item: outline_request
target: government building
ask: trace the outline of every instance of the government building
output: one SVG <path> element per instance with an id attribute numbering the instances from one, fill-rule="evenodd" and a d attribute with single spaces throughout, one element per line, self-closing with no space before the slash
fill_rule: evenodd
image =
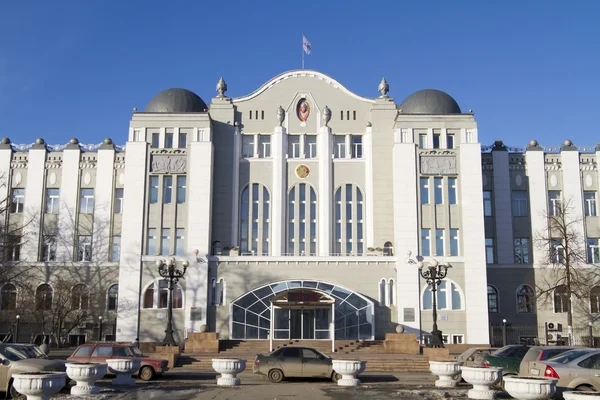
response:
<path id="1" fill-rule="evenodd" d="M 484 344 L 493 339 L 493 327 L 507 322 L 533 328 L 518 340 L 545 335 L 538 327 L 548 322 L 567 326 L 567 308 L 573 307 L 573 326 L 587 326 L 598 318 L 600 285 L 566 299 L 566 287 L 557 281 L 545 302 L 539 292 L 550 282 L 565 255 L 562 241 L 548 221 L 567 202 L 584 258 L 576 260 L 574 268 L 586 273 L 594 270 L 599 259 L 600 224 L 597 207 L 599 149 L 578 147 L 567 139 L 559 148 L 543 147 L 533 139 L 525 149 L 509 148 L 500 141 L 483 147 L 475 116 L 442 91 L 428 89 L 409 94 L 390 92 L 387 81 L 373 82 L 374 98 L 360 97 L 332 78 L 317 71 L 297 70 L 278 75 L 250 94 L 235 98 L 228 97 L 226 81 L 220 80 L 210 104 L 188 89 L 167 89 L 151 99 L 143 111 L 134 110 L 128 130 L 97 145 L 83 145 L 74 137 L 66 145 L 52 146 L 39 139 L 32 145 L 19 145 L 4 137 L 0 145 L 1 198 L 8 201 L 3 214 L 3 268 L 12 272 L 1 281 L 0 333 L 8 334 L 19 312 L 21 320 L 21 341 L 53 331 L 43 320 L 60 300 L 58 279 L 69 292 L 67 298 L 84 318 L 64 317 L 75 324 L 51 340 L 76 342 L 97 340 L 99 316 L 106 322 L 102 340 L 161 342 L 166 332 L 169 284 L 160 276 L 158 266 L 172 264 L 186 271 L 173 290 L 173 324 L 176 340 L 181 341 L 191 332 L 214 331 L 222 339 L 376 340 L 400 326 L 427 343 L 432 325 L 433 293 L 417 267 L 449 268 L 437 291 L 437 322 L 446 343 Z M 32 309 L 23 310 L 25 285 L 34 301 Z M 556 236 L 548 245 L 538 245 L 542 234 Z M 397 102 L 388 93 L 404 97 Z"/>

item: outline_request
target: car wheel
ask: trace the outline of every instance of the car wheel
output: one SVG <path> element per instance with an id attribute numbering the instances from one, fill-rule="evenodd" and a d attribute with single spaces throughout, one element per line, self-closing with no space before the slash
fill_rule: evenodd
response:
<path id="1" fill-rule="evenodd" d="M 150 381 L 155 378 L 155 373 L 153 368 L 149 366 L 146 366 L 142 367 L 139 373 L 139 378 L 145 381 Z"/>
<path id="2" fill-rule="evenodd" d="M 342 375 L 334 371 L 331 378 L 334 383 L 337 383 L 338 381 L 338 380 L 342 379 Z"/>
<path id="3" fill-rule="evenodd" d="M 278 369 L 272 369 L 271 371 L 270 369 L 268 376 L 270 381 L 274 383 L 278 383 L 282 381 L 284 377 L 282 370 Z"/>
<path id="4" fill-rule="evenodd" d="M 575 388 L 576 391 L 589 391 L 596 392 L 595 388 L 593 386 L 587 385 L 581 385 Z"/>
<path id="5" fill-rule="evenodd" d="M 11 381 L 9 389 L 9 392 L 10 398 L 15 399 L 25 399 L 25 395 L 22 394 L 17 391 L 13 386 Z"/>

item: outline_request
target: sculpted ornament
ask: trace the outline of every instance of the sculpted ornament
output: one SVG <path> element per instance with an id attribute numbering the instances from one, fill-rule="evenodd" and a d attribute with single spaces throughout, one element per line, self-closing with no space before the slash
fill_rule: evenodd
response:
<path id="1" fill-rule="evenodd" d="M 158 155 L 154 154 L 156 155 L 152 155 L 151 168 L 151 172 L 158 173 L 186 173 L 187 167 L 187 163 L 186 156 L 178 155 Z"/>
<path id="2" fill-rule="evenodd" d="M 452 156 L 422 156 L 420 159 L 420 168 L 422 174 L 439 175 L 452 175 L 457 173 L 456 164 L 456 158 Z"/>
<path id="3" fill-rule="evenodd" d="M 227 90 L 227 85 L 222 77 L 221 77 L 217 84 L 216 89 L 216 91 L 220 94 L 216 97 L 218 97 L 222 98 L 226 96 L 224 94 Z"/>
<path id="4" fill-rule="evenodd" d="M 279 108 L 277 110 L 277 117 L 278 125 L 281 127 L 285 119 L 285 111 L 280 105 Z"/>
<path id="5" fill-rule="evenodd" d="M 378 88 L 378 90 L 381 94 L 380 98 L 386 98 L 388 97 L 387 94 L 389 91 L 389 85 L 384 77 L 382 80 L 379 85 Z"/>
<path id="6" fill-rule="evenodd" d="M 329 106 L 325 106 L 322 113 L 321 118 L 321 122 L 322 126 L 328 126 L 328 122 L 330 121 L 331 117 L 331 110 L 327 107 Z"/>

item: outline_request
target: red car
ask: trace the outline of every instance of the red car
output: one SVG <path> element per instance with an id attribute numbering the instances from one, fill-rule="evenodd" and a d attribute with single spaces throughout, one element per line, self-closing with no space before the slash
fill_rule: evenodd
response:
<path id="1" fill-rule="evenodd" d="M 120 358 L 132 358 L 141 360 L 141 366 L 137 376 L 144 381 L 149 381 L 160 375 L 164 372 L 168 370 L 168 360 L 147 357 L 136 347 L 132 345 L 105 343 L 98 344 L 84 344 L 78 347 L 74 352 L 67 360 L 74 362 L 89 362 L 104 363 L 107 359 Z"/>

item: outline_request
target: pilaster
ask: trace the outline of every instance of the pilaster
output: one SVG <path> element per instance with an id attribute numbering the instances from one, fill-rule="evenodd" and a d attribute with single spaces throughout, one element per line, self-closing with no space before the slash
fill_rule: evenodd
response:
<path id="1" fill-rule="evenodd" d="M 72 148 L 66 148 L 63 152 L 63 157 L 60 192 L 60 197 L 58 219 L 56 260 L 59 262 L 70 262 L 74 260 L 74 246 L 76 237 L 79 211 L 77 202 L 79 198 L 80 158 L 81 151 L 78 145 Z"/>
<path id="2" fill-rule="evenodd" d="M 572 223 L 575 221 L 584 221 L 582 182 L 581 176 L 579 151 L 575 150 L 561 150 L 563 192 L 563 200 L 568 208 L 566 216 L 567 220 L 573 230 L 576 237 L 585 238 L 584 223 Z M 585 252 L 585 247 L 577 250 L 581 252 Z"/>
<path id="3" fill-rule="evenodd" d="M 285 241 L 285 212 L 287 203 L 286 199 L 287 187 L 287 163 L 285 157 L 286 153 L 286 148 L 285 127 L 277 126 L 274 131 L 272 137 L 272 151 L 273 177 L 271 197 L 272 223 L 270 241 L 271 250 L 270 254 L 273 256 L 281 256 L 282 254 Z"/>
<path id="4" fill-rule="evenodd" d="M 331 128 L 322 125 L 319 129 L 317 141 L 319 170 L 318 194 L 319 198 L 319 206 L 318 213 L 319 217 L 318 232 L 318 252 L 320 256 L 329 256 L 331 252 L 332 233 L 332 216 L 333 208 L 332 203 L 333 181 Z"/>
<path id="5" fill-rule="evenodd" d="M 376 247 L 374 243 L 374 193 L 373 182 L 374 178 L 373 173 L 373 140 L 372 127 L 367 125 L 363 141 L 364 148 L 363 151 L 363 157 L 365 157 L 365 177 L 366 209 L 366 244 L 365 249 L 371 247 Z"/>
<path id="6" fill-rule="evenodd" d="M 105 262 L 110 260 L 111 224 L 113 213 L 114 181 L 114 165 L 115 153 L 114 149 L 99 149 L 98 152 L 96 168 L 96 181 L 94 193 L 95 198 L 94 211 L 94 220 L 92 238 L 93 250 L 92 257 L 95 262 Z"/>
<path id="7" fill-rule="evenodd" d="M 548 230 L 547 215 L 548 208 L 547 199 L 546 174 L 545 168 L 544 153 L 541 149 L 528 149 L 525 154 L 527 171 L 529 186 L 529 196 L 531 216 L 531 223 L 532 239 L 542 233 L 546 235 Z M 534 245 L 532 248 L 534 267 L 544 265 L 547 258 L 547 252 L 550 249 L 544 249 Z"/>
<path id="8" fill-rule="evenodd" d="M 25 198 L 23 214 L 24 218 L 23 222 L 24 228 L 21 252 L 21 259 L 25 261 L 37 261 L 39 250 L 39 242 L 42 222 L 44 198 L 46 149 L 44 145 L 42 148 L 33 148 L 29 150 L 28 164 L 27 169 L 27 180 L 25 190 Z"/>

